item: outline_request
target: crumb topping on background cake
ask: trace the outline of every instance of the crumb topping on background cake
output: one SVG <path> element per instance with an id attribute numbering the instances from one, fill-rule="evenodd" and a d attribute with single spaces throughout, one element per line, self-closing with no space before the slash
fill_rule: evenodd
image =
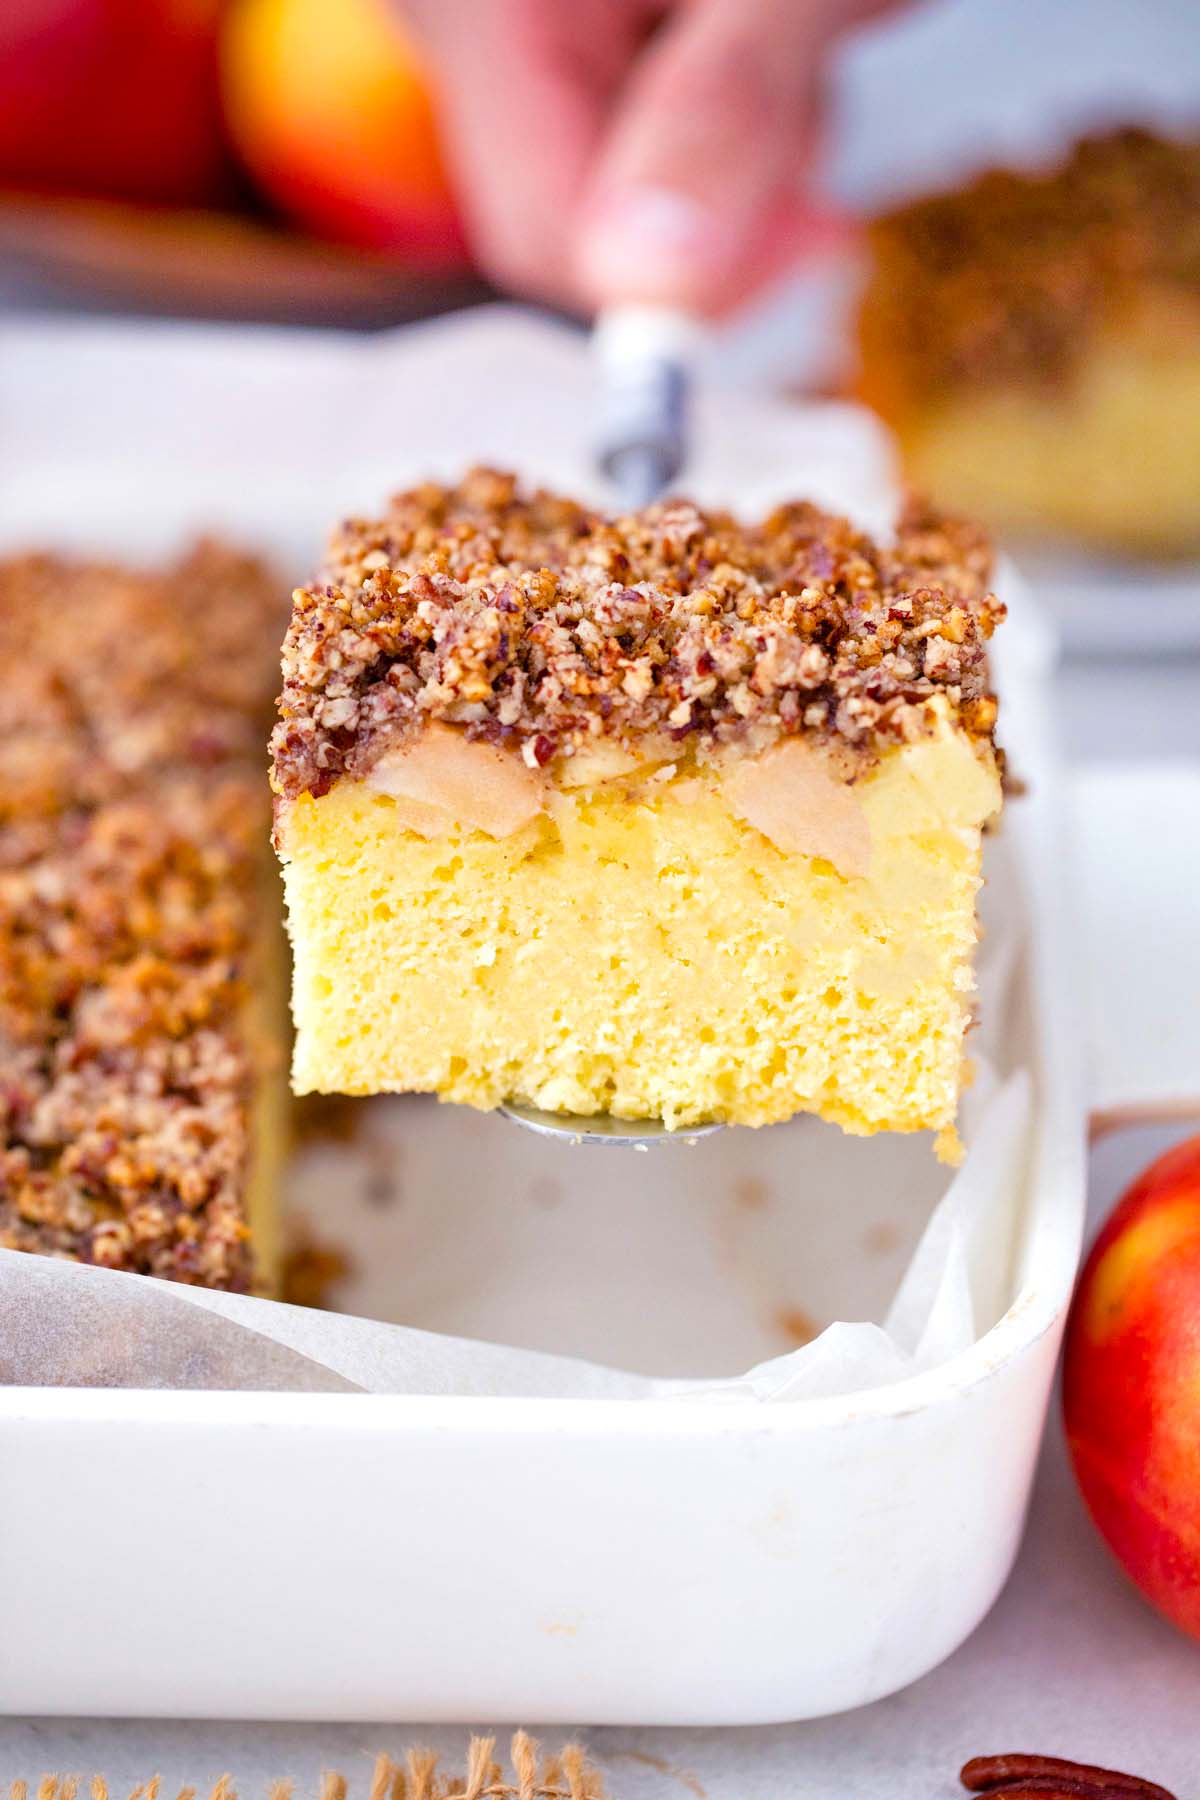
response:
<path id="1" fill-rule="evenodd" d="M 1095 329 L 1162 295 L 1200 307 L 1200 140 L 1178 142 L 1133 127 L 1080 141 L 1063 164 L 1048 171 L 989 170 L 964 189 L 919 200 L 877 220 L 871 230 L 874 271 L 863 303 L 862 332 L 868 384 L 914 401 L 973 384 L 1030 381 L 1054 385 L 1068 378 Z"/>
<path id="2" fill-rule="evenodd" d="M 986 643 L 1004 608 L 987 590 L 992 551 L 979 530 L 914 505 L 901 519 L 893 545 L 878 545 L 847 522 L 804 502 L 784 506 L 752 526 L 674 498 L 615 521 L 548 492 L 524 494 L 511 475 L 479 468 L 455 488 L 428 484 L 396 496 L 381 520 L 350 520 L 335 534 L 321 582 L 296 591 L 283 656 L 283 692 L 273 742 L 275 786 L 283 797 L 324 793 L 342 776 L 363 777 L 381 756 L 434 719 L 465 726 L 468 735 L 517 751 L 534 768 L 601 738 L 635 746 L 649 736 L 711 749 L 742 743 L 759 749 L 782 735 L 807 733 L 867 757 L 927 730 L 930 700 L 944 695 L 969 735 L 990 738 L 997 709 L 989 689 Z"/>
<path id="3" fill-rule="evenodd" d="M 251 1276 L 244 1203 L 252 1093 L 261 1047 L 251 1041 L 245 1007 L 266 821 L 260 743 L 281 619 L 277 590 L 260 564 L 209 544 L 158 576 L 38 556 L 0 563 L 0 1245 L 213 1286 L 245 1289 Z"/>

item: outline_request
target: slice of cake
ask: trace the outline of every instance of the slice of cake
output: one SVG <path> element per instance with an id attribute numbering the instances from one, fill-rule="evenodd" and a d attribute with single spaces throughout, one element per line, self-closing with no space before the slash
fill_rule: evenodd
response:
<path id="1" fill-rule="evenodd" d="M 989 172 L 965 190 L 920 201 L 878 221 L 871 232 L 872 268 L 860 315 L 860 392 L 896 430 L 909 477 L 942 504 L 963 508 L 1001 528 L 1140 553 L 1182 554 L 1200 550 L 1200 143 L 1174 142 L 1130 130 L 1081 142 L 1063 166 L 1047 173 Z"/>
<path id="2" fill-rule="evenodd" d="M 477 470 L 459 488 L 424 487 L 399 496 L 379 521 L 350 521 L 334 539 L 322 581 L 297 591 L 284 653 L 284 691 L 273 741 L 277 823 L 294 957 L 295 1087 L 299 1092 L 429 1091 L 485 1109 L 509 1099 L 576 1115 L 765 1124 L 807 1109 L 859 1133 L 953 1125 L 971 995 L 981 828 L 1001 802 L 984 643 L 1003 610 L 986 589 L 990 553 L 973 529 L 913 512 L 887 547 L 807 504 L 788 505 L 753 527 L 675 499 L 614 523 L 552 494 L 523 495 L 509 476 Z"/>
<path id="3" fill-rule="evenodd" d="M 271 1285 L 274 1265 L 273 1168 L 281 1152 L 284 1092 L 279 1024 L 270 1000 L 279 938 L 261 749 L 282 626 L 277 588 L 258 564 L 208 545 L 159 575 L 35 556 L 0 563 L 0 1245 L 226 1289 Z"/>

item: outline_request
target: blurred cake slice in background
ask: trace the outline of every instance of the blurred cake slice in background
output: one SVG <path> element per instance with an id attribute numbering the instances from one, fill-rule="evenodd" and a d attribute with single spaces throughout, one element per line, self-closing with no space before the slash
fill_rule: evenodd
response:
<path id="1" fill-rule="evenodd" d="M 283 983 L 261 742 L 275 681 L 280 624 L 278 587 L 259 563 L 207 544 L 172 568 L 154 574 L 36 555 L 0 562 L 0 1245 L 223 1289 L 271 1288 L 276 1258 L 274 1199 L 284 1132 Z"/>
<path id="2" fill-rule="evenodd" d="M 809 1110 L 856 1133 L 934 1128 L 951 1150 L 971 995 L 981 828 L 1001 803 L 985 642 L 1004 610 L 989 592 L 990 550 L 972 527 L 913 512 L 887 547 L 807 503 L 788 504 L 751 526 L 674 499 L 616 521 L 483 469 L 456 487 L 427 486 L 398 496 L 381 518 L 346 523 L 317 582 L 296 592 L 274 748 L 277 825 L 293 947 L 296 1091 L 428 1091 L 484 1109 L 513 1098 L 558 1113 L 760 1125 Z"/>
<path id="3" fill-rule="evenodd" d="M 1145 555 L 1176 556 L 1200 551 L 1200 141 L 1179 142 L 1130 129 L 1081 141 L 1060 168 L 1036 173 L 991 170 L 965 189 L 918 201 L 876 221 L 870 233 L 871 269 L 859 316 L 860 392 L 897 433 L 908 479 L 943 505 L 964 509 L 999 530 Z"/>

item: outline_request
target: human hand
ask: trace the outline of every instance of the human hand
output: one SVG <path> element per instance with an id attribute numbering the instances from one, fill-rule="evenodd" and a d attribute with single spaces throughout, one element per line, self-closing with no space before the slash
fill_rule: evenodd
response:
<path id="1" fill-rule="evenodd" d="M 897 4 L 898 0 L 517 0 L 402 0 L 438 73 L 448 150 L 476 251 L 484 267 L 504 286 L 590 309 L 621 301 L 651 301 L 709 315 L 729 311 L 783 268 L 844 234 L 845 225 L 814 201 L 806 182 L 821 121 L 823 79 L 830 46 L 847 27 Z"/>

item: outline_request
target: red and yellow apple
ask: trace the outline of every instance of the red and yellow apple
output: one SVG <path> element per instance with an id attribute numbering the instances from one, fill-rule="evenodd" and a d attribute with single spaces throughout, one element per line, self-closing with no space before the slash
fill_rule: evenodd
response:
<path id="1" fill-rule="evenodd" d="M 1132 1185 L 1107 1221 L 1085 1265 L 1069 1320 L 1064 1371 L 1064 1411 L 1068 1442 L 1082 1493 L 1098 1528 L 1126 1572 L 1160 1611 L 1186 1632 L 1200 1638 L 1200 1137 L 1169 1150 Z"/>
<path id="2" fill-rule="evenodd" d="M 223 0 L 0 0 L 0 182 L 9 186 L 141 200 L 201 204 L 221 198 L 230 168 L 221 116 L 217 64 L 217 33 Z"/>
<path id="3" fill-rule="evenodd" d="M 465 260 L 465 242 L 443 161 L 427 70 L 389 0 L 232 0 L 222 36 L 222 72 L 227 120 L 237 147 L 259 186 L 298 222 L 324 236 L 370 248 L 397 251 L 430 266 L 460 266 Z"/>

